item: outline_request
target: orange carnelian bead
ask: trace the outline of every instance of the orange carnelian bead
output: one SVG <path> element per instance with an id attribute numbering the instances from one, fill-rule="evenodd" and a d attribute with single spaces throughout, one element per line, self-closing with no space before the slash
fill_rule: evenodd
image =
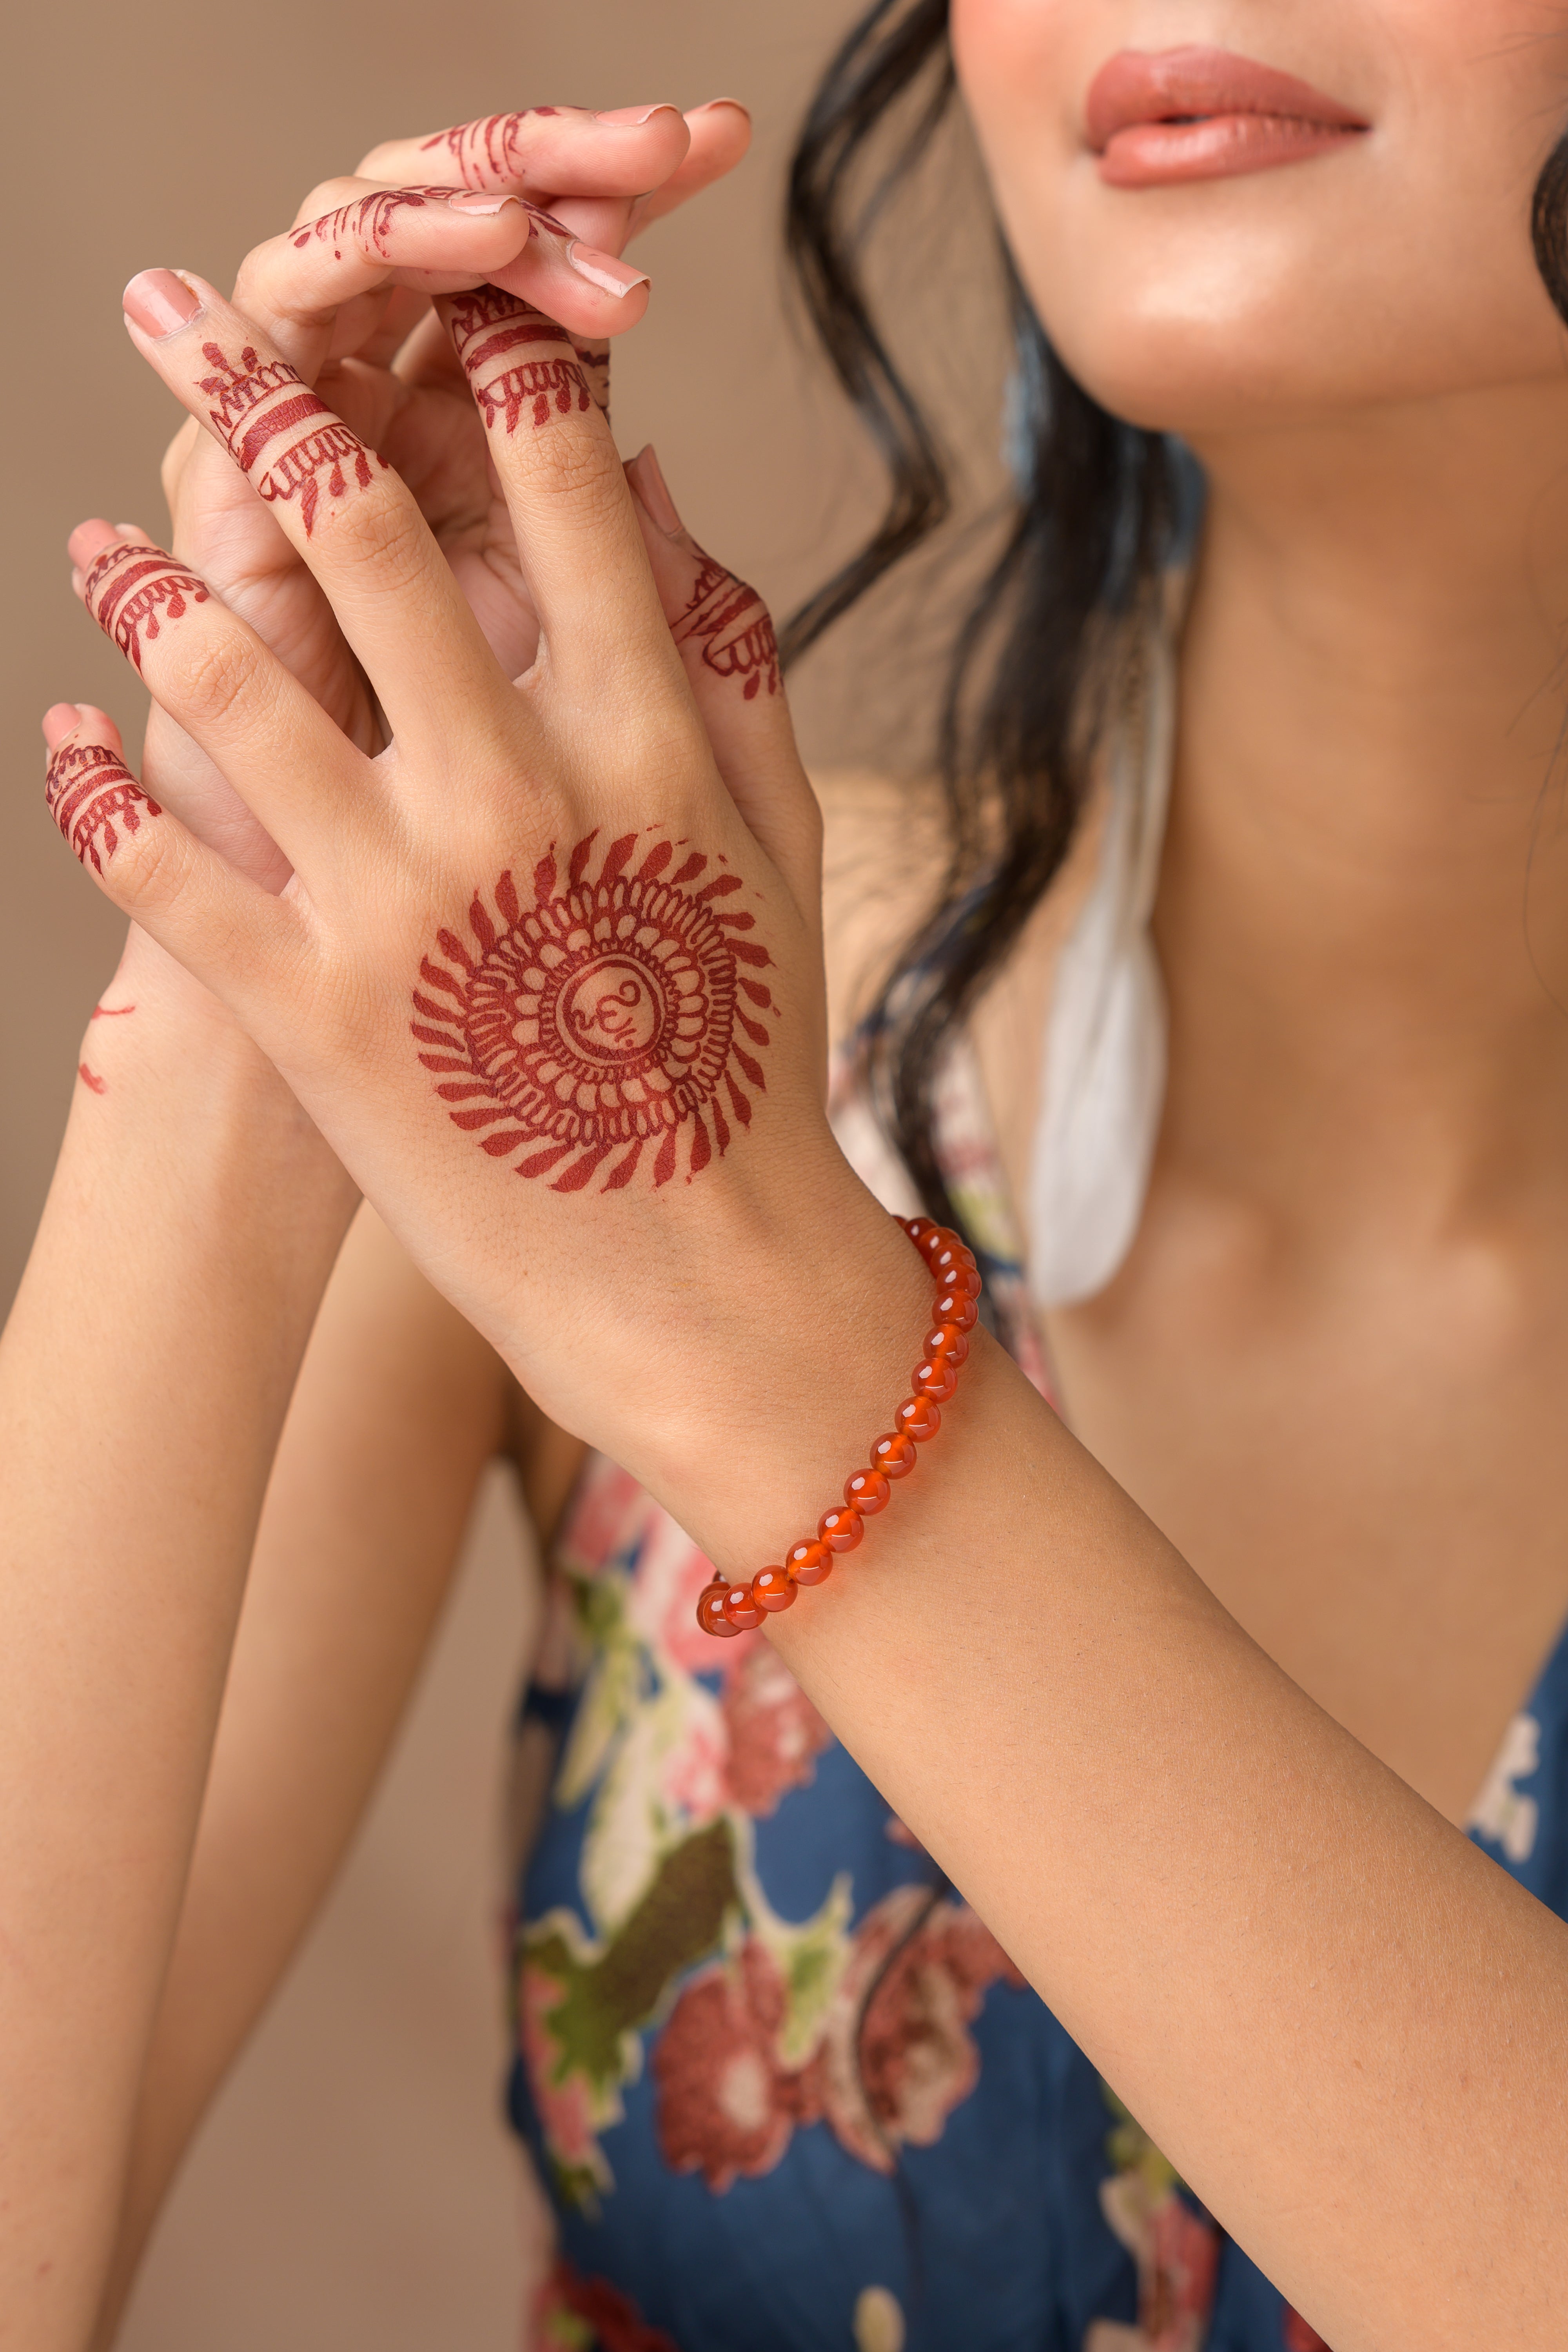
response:
<path id="1" fill-rule="evenodd" d="M 861 1515 L 852 1505 L 832 1507 L 819 1520 L 818 1536 L 832 1553 L 847 1552 L 856 1548 L 862 1539 L 864 1529 Z"/>
<path id="2" fill-rule="evenodd" d="M 831 1572 L 834 1564 L 832 1549 L 825 1540 L 807 1539 L 795 1545 L 785 1555 L 784 1573 L 794 1583 L 810 1586 L 822 1582 Z"/>
<path id="3" fill-rule="evenodd" d="M 775 1613 L 792 1606 L 796 1597 L 795 1585 L 784 1569 L 777 1567 L 769 1567 L 759 1572 L 752 1581 L 752 1595 L 762 1609 L 770 1613 Z"/>
<path id="4" fill-rule="evenodd" d="M 982 1286 L 982 1277 L 973 1262 L 966 1264 L 957 1259 L 955 1252 L 943 1251 L 932 1270 L 937 1280 L 944 1286 L 965 1293 L 972 1297 L 979 1297 Z"/>
<path id="5" fill-rule="evenodd" d="M 762 1622 L 763 1611 L 754 1598 L 750 1585 L 742 1583 L 729 1586 L 722 1603 L 723 1615 L 737 1632 L 752 1631 Z"/>
<path id="6" fill-rule="evenodd" d="M 957 1372 L 952 1359 L 942 1355 L 922 1362 L 915 1368 L 911 1376 L 911 1387 L 917 1394 L 927 1396 L 940 1402 L 949 1400 L 956 1391 Z"/>
<path id="7" fill-rule="evenodd" d="M 972 1329 L 978 1319 L 978 1309 L 974 1298 L 949 1284 L 939 1294 L 933 1304 L 932 1314 L 938 1323 L 952 1323 L 964 1332 Z"/>
<path id="8" fill-rule="evenodd" d="M 722 1579 L 717 1579 L 704 1588 L 698 1600 L 696 1613 L 699 1625 L 706 1633 L 721 1638 L 732 1638 L 740 1629 L 729 1621 L 723 1613 L 723 1605 L 730 1588 Z"/>
<path id="9" fill-rule="evenodd" d="M 844 1491 L 846 1502 L 852 1505 L 864 1516 L 873 1516 L 886 1507 L 890 1498 L 890 1488 L 887 1477 L 879 1470 L 869 1468 L 853 1473 L 846 1482 Z"/>
<path id="10" fill-rule="evenodd" d="M 918 1443 L 922 1443 L 935 1435 L 942 1426 L 942 1415 L 937 1403 L 928 1396 L 914 1396 L 904 1401 L 897 1410 L 894 1418 L 900 1431 Z"/>
<path id="11" fill-rule="evenodd" d="M 923 1216 L 916 1216 L 912 1218 L 899 1220 L 910 1239 L 917 1247 L 923 1249 L 929 1238 L 939 1231 L 932 1221 Z"/>
<path id="12" fill-rule="evenodd" d="M 963 1330 L 955 1324 L 941 1324 L 927 1333 L 923 1345 L 926 1356 L 933 1360 L 950 1362 L 955 1370 L 966 1361 L 969 1351 L 969 1341 Z"/>
<path id="13" fill-rule="evenodd" d="M 872 1465 L 891 1480 L 908 1475 L 915 1466 L 918 1458 L 914 1443 L 902 1433 L 889 1433 L 878 1438 L 870 1450 Z"/>
<path id="14" fill-rule="evenodd" d="M 973 1252 L 961 1241 L 950 1239 L 931 1257 L 930 1262 L 934 1275 L 942 1276 L 951 1268 L 965 1267 L 975 1268 L 978 1263 Z"/>

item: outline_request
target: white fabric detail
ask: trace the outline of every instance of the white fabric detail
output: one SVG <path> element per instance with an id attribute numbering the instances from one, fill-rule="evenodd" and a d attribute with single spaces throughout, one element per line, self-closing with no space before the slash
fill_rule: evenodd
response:
<path id="1" fill-rule="evenodd" d="M 1042 1104 L 1028 1171 L 1029 1287 L 1047 1309 L 1092 1297 L 1110 1281 L 1130 1250 L 1140 1222 L 1163 1108 L 1166 1077 L 1166 1014 L 1163 985 L 1149 929 L 1163 840 L 1173 752 L 1174 650 L 1165 631 L 1149 647 L 1147 682 L 1140 713 L 1119 729 L 1110 761 L 1109 801 L 1098 875 L 1058 961 L 1045 1040 Z"/>

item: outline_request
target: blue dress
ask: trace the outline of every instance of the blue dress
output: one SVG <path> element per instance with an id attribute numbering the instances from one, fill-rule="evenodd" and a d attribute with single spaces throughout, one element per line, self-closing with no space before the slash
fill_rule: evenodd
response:
<path id="1" fill-rule="evenodd" d="M 598 1456 L 585 1469 L 556 1551 L 577 1626 L 578 1669 L 569 1690 L 529 1692 L 523 1709 L 561 1734 L 552 1806 L 519 1888 L 512 1975 L 517 2044 L 508 2104 L 556 2208 L 561 2257 L 531 2317 L 529 2352 L 1313 2352 L 1322 2342 L 1203 2208 L 841 1747 L 760 1633 L 714 1644 L 693 1621 L 709 1563 L 627 1475 Z M 1568 1916 L 1568 1633 L 1563 1636 L 1477 1801 L 1470 1834 L 1545 1905 Z M 1048 1385 L 1008 1237 L 994 1157 L 979 1133 L 948 1139 L 971 1228 L 984 1241 L 994 1321 L 1032 1376 Z"/>

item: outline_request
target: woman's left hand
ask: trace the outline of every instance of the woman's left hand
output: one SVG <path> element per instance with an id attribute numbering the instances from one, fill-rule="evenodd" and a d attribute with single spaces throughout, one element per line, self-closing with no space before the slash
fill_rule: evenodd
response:
<path id="1" fill-rule="evenodd" d="M 837 1189 L 871 1205 L 838 1158 L 825 1120 L 817 808 L 794 745 L 765 609 L 686 536 L 647 457 L 626 477 L 567 333 L 517 297 L 489 287 L 440 302 L 486 426 L 542 635 L 536 661 L 515 684 L 494 656 L 405 485 L 295 376 L 251 322 L 194 278 L 200 312 L 142 350 L 258 490 L 331 601 L 395 737 L 376 758 L 353 745 L 244 621 L 151 545 L 111 537 L 79 577 L 84 599 L 139 664 L 155 700 L 212 759 L 289 858 L 295 878 L 274 897 L 141 793 L 123 768 L 79 730 L 51 763 L 55 812 L 109 895 L 236 1012 L 431 1278 L 492 1339 L 548 1413 L 650 1470 L 666 1412 L 676 1444 L 694 1398 L 649 1399 L 646 1364 L 668 1361 L 675 1321 L 734 1319 L 735 1347 L 709 1351 L 719 1381 L 752 1341 L 735 1270 L 768 1234 L 799 1237 Z"/>

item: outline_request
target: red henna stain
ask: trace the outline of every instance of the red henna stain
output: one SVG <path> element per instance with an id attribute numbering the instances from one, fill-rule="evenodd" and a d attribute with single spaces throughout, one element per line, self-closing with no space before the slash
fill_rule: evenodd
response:
<path id="1" fill-rule="evenodd" d="M 102 1096 L 107 1090 L 107 1081 L 92 1072 L 84 1060 L 79 1066 L 78 1076 L 94 1093 Z"/>
<path id="2" fill-rule="evenodd" d="M 336 417 L 285 361 L 261 362 L 254 347 L 244 347 L 237 365 L 228 360 L 219 344 L 207 342 L 202 352 L 216 373 L 200 381 L 200 389 L 218 402 L 207 413 L 220 437 L 265 501 L 288 502 L 298 497 L 306 536 L 312 534 L 321 496 L 336 500 L 350 495 L 350 473 L 360 490 L 371 488 L 374 468 L 385 470 L 384 462 Z"/>
<path id="3" fill-rule="evenodd" d="M 115 1008 L 108 1008 L 96 1004 L 89 1020 L 111 1017 L 122 1017 L 135 1012 L 136 1006 L 132 1004 L 124 1007 Z"/>
<path id="4" fill-rule="evenodd" d="M 79 860 L 100 873 L 120 846 L 121 835 L 137 832 L 143 819 L 162 815 L 162 807 L 144 793 L 117 754 L 106 746 L 66 744 L 51 757 L 47 772 L 46 801 L 49 813 Z"/>
<path id="5" fill-rule="evenodd" d="M 344 244 L 353 242 L 388 258 L 391 235 L 398 212 L 447 201 L 455 191 L 447 185 L 380 190 L 345 205 L 291 233 L 294 247 L 301 249 L 313 240 L 332 244 L 334 259 L 342 259 Z"/>
<path id="6" fill-rule="evenodd" d="M 449 316 L 453 341 L 489 431 L 500 422 L 510 437 L 526 408 L 536 430 L 574 410 L 587 412 L 595 398 L 579 359 L 563 357 L 563 346 L 575 352 L 564 330 L 522 299 L 490 285 L 451 298 Z M 511 352 L 542 345 L 552 347 L 552 356 L 511 361 Z"/>
<path id="7" fill-rule="evenodd" d="M 204 582 L 172 556 L 148 544 L 119 541 L 107 548 L 88 570 L 82 593 L 89 610 L 118 648 L 142 667 L 142 639 L 156 641 L 163 622 L 178 622 L 192 605 L 208 601 L 210 592 Z"/>
<path id="8" fill-rule="evenodd" d="M 467 915 L 472 947 L 447 928 L 437 933 L 438 954 L 422 960 L 410 1029 L 451 1119 L 493 1157 L 511 1159 L 520 1176 L 549 1178 L 555 1192 L 621 1189 L 643 1170 L 657 1188 L 675 1176 L 683 1149 L 689 1174 L 698 1172 L 731 1140 L 720 1090 L 742 1125 L 750 1125 L 752 1103 L 738 1081 L 765 1092 L 763 1068 L 737 1034 L 765 1048 L 770 1036 L 738 1006 L 740 948 L 704 896 L 680 887 L 707 872 L 710 859 L 695 852 L 668 880 L 672 845 L 662 839 L 634 865 L 640 836 L 629 833 L 596 852 L 596 830 L 572 849 L 563 887 L 553 848 L 532 870 L 532 903 L 524 907 L 510 872 L 501 875 L 492 893 L 496 915 L 477 892 Z"/>
<path id="9" fill-rule="evenodd" d="M 777 646 L 772 618 L 758 593 L 699 549 L 701 568 L 688 604 L 671 626 L 676 643 L 700 642 L 703 662 L 723 678 L 740 677 L 745 700 L 754 699 L 764 686 L 770 697 L 780 690 L 781 679 Z"/>
<path id="10" fill-rule="evenodd" d="M 552 107 L 538 107 L 468 121 L 438 133 L 422 142 L 421 152 L 445 149 L 457 165 L 463 186 L 479 188 L 520 176 L 520 152 L 524 138 L 524 126 L 534 117 L 552 116 L 560 110 Z"/>

